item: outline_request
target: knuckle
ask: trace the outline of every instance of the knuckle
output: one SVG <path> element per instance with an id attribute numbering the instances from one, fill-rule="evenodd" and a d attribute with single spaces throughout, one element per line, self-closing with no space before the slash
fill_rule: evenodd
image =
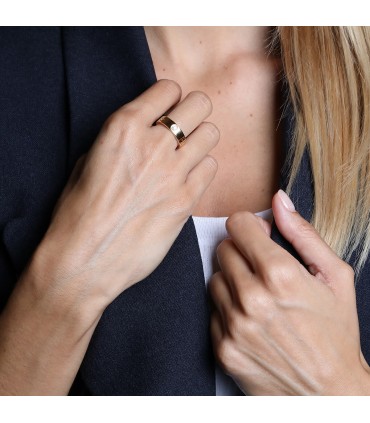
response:
<path id="1" fill-rule="evenodd" d="M 253 343 L 254 340 L 260 338 L 261 334 L 261 332 L 260 327 L 258 323 L 251 319 L 246 319 L 243 326 L 243 337 L 247 343 L 248 342 Z"/>
<path id="2" fill-rule="evenodd" d="M 176 81 L 168 79 L 162 79 L 157 82 L 157 83 L 161 85 L 165 91 L 169 94 L 177 97 L 181 97 L 182 91 L 181 86 Z"/>
<path id="3" fill-rule="evenodd" d="M 232 214 L 226 221 L 226 228 L 228 231 L 230 230 L 239 228 L 240 226 L 245 224 L 245 223 L 249 218 L 249 212 L 242 211 L 238 211 L 238 212 Z"/>
<path id="4" fill-rule="evenodd" d="M 342 261 L 342 263 L 340 267 L 340 271 L 343 276 L 347 279 L 347 278 L 351 280 L 354 279 L 355 274 L 354 270 L 351 265 L 350 265 L 346 262 Z"/>
<path id="5" fill-rule="evenodd" d="M 292 285 L 294 269 L 293 270 L 292 264 L 282 257 L 281 256 L 274 255 L 266 260 L 267 265 L 261 272 L 263 277 L 266 283 L 270 286 L 277 286 L 281 289 L 290 289 Z"/>
<path id="6" fill-rule="evenodd" d="M 218 168 L 218 163 L 216 159 L 212 156 L 208 155 L 203 159 L 205 165 L 209 170 L 212 173 L 216 173 L 216 172 Z"/>
<path id="7" fill-rule="evenodd" d="M 224 254 L 232 248 L 233 248 L 233 242 L 230 238 L 226 238 L 223 240 L 217 245 L 216 250 L 216 256 L 219 257 L 223 256 Z"/>
<path id="8" fill-rule="evenodd" d="M 276 310 L 272 298 L 266 293 L 249 293 L 247 297 L 243 299 L 243 305 L 245 309 L 246 314 L 251 317 L 259 320 L 264 323 L 265 327 L 267 323 L 274 321 L 276 314 Z"/>
<path id="9" fill-rule="evenodd" d="M 219 363 L 224 370 L 229 371 L 232 369 L 234 361 L 235 361 L 235 351 L 233 346 L 231 340 L 227 338 L 223 338 L 218 344 L 215 348 L 215 352 L 216 358 Z"/>
<path id="10" fill-rule="evenodd" d="M 127 125 L 135 124 L 139 121 L 141 120 L 142 111 L 141 110 L 136 104 L 137 103 L 129 103 L 125 105 L 124 105 L 118 113 L 117 111 L 117 117 L 120 121 L 125 123 Z"/>
<path id="11" fill-rule="evenodd" d="M 220 134 L 219 130 L 217 127 L 217 126 L 210 122 L 203 122 L 201 125 L 207 137 L 208 138 L 212 140 L 218 141 Z"/>
<path id="12" fill-rule="evenodd" d="M 311 239 L 315 239 L 318 235 L 316 231 L 313 227 L 312 225 L 305 221 L 302 221 L 298 223 L 296 233 L 300 235 L 298 236 L 307 240 Z"/>
<path id="13" fill-rule="evenodd" d="M 107 132 L 111 132 L 116 133 L 116 132 L 121 130 L 121 119 L 118 118 L 118 112 L 115 112 L 109 116 L 105 121 L 103 125 L 103 130 L 105 130 Z"/>
<path id="14" fill-rule="evenodd" d="M 202 91 L 193 91 L 189 93 L 189 98 L 195 101 L 199 107 L 205 110 L 209 115 L 212 111 L 212 107 L 213 109 L 212 103 L 208 95 Z"/>
<path id="15" fill-rule="evenodd" d="M 110 134 L 120 135 L 128 132 L 137 127 L 137 123 L 140 122 L 139 111 L 135 107 L 128 105 L 124 105 L 120 110 L 115 112 L 107 118 L 103 125 L 103 130 Z"/>

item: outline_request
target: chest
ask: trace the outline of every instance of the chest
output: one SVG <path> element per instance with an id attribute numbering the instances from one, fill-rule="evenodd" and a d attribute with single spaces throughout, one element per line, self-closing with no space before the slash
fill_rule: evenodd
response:
<path id="1" fill-rule="evenodd" d="M 218 161 L 218 171 L 215 178 L 192 213 L 196 216 L 227 216 L 239 210 L 247 210 L 256 212 L 270 208 L 272 197 L 277 188 L 280 165 L 280 138 L 278 126 L 280 101 L 279 96 L 279 86 L 277 82 L 277 62 L 257 62 L 251 59 L 243 59 L 217 69 L 205 76 L 197 77 L 186 75 L 169 66 L 165 67 L 157 65 L 154 56 L 154 64 L 157 78 L 167 78 L 176 80 L 182 87 L 184 98 L 191 90 L 202 90 L 210 96 L 213 104 L 213 111 L 208 120 L 216 124 L 221 134 L 220 142 L 210 153 Z"/>

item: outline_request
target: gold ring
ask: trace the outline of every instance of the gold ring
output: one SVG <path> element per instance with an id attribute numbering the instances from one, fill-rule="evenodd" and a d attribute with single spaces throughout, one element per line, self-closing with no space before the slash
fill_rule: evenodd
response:
<path id="1" fill-rule="evenodd" d="M 176 139 L 177 141 L 177 145 L 176 149 L 180 148 L 185 142 L 186 138 L 183 132 L 179 126 L 171 119 L 168 116 L 164 115 L 156 121 L 156 124 L 159 124 L 169 129 Z"/>

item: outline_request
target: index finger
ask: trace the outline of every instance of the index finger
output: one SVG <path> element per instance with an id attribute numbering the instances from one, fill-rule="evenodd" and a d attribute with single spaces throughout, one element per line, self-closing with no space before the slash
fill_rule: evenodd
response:
<path id="1" fill-rule="evenodd" d="M 270 238 L 261 224 L 257 216 L 249 212 L 237 212 L 229 217 L 226 222 L 226 228 L 230 236 L 237 247 L 250 264 L 254 272 L 260 273 L 265 266 L 269 256 L 274 256 L 275 260 L 280 254 L 282 259 L 286 257 L 285 251 Z"/>
<path id="2" fill-rule="evenodd" d="M 138 114 L 144 123 L 149 127 L 172 107 L 180 101 L 182 93 L 181 86 L 172 80 L 163 79 L 158 81 L 133 100 L 126 104 L 116 111 L 117 115 L 125 111 L 130 110 Z"/>

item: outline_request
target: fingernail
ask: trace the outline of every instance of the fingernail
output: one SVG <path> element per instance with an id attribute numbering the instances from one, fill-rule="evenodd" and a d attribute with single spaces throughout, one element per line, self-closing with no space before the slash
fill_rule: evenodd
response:
<path id="1" fill-rule="evenodd" d="M 284 191 L 280 189 L 278 192 L 278 194 L 285 208 L 291 212 L 293 212 L 295 211 L 295 207 L 293 203 L 289 197 Z"/>

